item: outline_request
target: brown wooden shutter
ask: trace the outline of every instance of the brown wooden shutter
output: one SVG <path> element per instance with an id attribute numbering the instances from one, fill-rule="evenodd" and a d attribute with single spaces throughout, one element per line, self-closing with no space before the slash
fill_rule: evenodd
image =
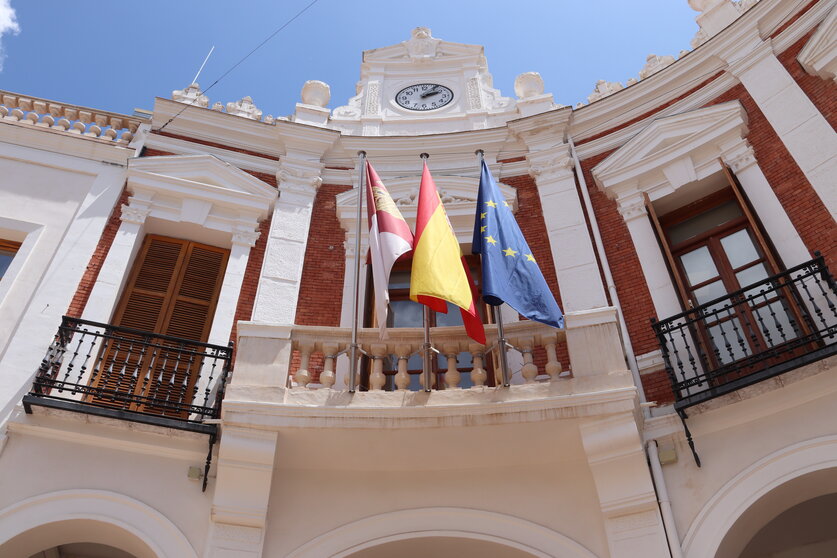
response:
<path id="1" fill-rule="evenodd" d="M 141 248 L 113 320 L 114 325 L 187 340 L 205 342 L 208 337 L 229 254 L 227 250 L 178 239 L 149 235 Z M 200 355 L 187 344 L 172 340 L 152 339 L 153 343 L 142 351 L 139 346 L 150 339 L 140 334 L 121 334 L 122 341 L 110 340 L 105 347 L 99 377 L 93 379 L 94 387 L 110 390 L 108 396 L 92 398 L 96 403 L 163 415 L 179 415 L 164 403 L 189 403 L 201 364 Z M 138 404 L 119 399 L 118 393 L 161 401 L 161 405 Z"/>

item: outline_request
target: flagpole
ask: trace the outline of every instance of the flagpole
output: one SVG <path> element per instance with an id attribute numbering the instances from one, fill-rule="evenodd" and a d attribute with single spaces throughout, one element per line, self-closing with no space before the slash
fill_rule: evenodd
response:
<path id="1" fill-rule="evenodd" d="M 510 387 L 510 376 L 506 348 L 507 350 L 507 344 L 505 336 L 501 311 L 500 306 L 493 306 L 493 311 L 498 331 L 498 346 L 500 358 L 502 381 L 504 387 Z M 479 172 L 481 176 L 484 156 L 484 150 L 478 149 L 475 153 L 478 159 Z"/>
<path id="2" fill-rule="evenodd" d="M 362 150 L 358 152 L 359 162 L 359 184 L 357 202 L 355 252 L 354 292 L 352 314 L 352 332 L 350 348 L 350 366 L 349 389 L 349 393 L 355 393 L 356 389 L 357 370 L 358 362 L 358 315 L 361 259 L 360 248 L 361 244 L 362 216 L 363 197 L 365 193 L 366 163 L 366 152 Z"/>
<path id="3" fill-rule="evenodd" d="M 425 392 L 431 392 L 432 384 L 432 370 L 431 366 L 432 350 L 432 346 L 430 336 L 430 308 L 424 304 L 423 312 L 424 342 L 422 346 L 424 384 Z M 429 157 L 429 153 L 421 153 L 420 158 L 425 162 Z"/>

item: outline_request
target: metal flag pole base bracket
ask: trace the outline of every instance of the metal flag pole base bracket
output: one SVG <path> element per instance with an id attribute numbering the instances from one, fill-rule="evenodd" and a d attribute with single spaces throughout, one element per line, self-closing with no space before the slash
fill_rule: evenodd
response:
<path id="1" fill-rule="evenodd" d="M 695 445 L 690 431 L 687 425 L 686 420 L 688 416 L 684 410 L 680 409 L 677 412 L 681 420 L 686 436 L 687 442 L 690 448 L 697 467 L 701 468 L 701 461 L 696 451 Z"/>

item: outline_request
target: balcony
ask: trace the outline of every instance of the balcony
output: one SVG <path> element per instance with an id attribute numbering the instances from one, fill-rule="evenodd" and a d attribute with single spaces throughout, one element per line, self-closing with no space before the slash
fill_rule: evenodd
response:
<path id="1" fill-rule="evenodd" d="M 73 318 L 65 317 L 37 372 L 31 390 L 22 400 L 26 412 L 31 413 L 34 405 L 215 435 L 217 427 L 206 420 L 218 419 L 231 362 L 232 348 L 208 344 Z"/>
<path id="2" fill-rule="evenodd" d="M 675 396 L 675 409 L 682 414 L 684 409 L 721 396 L 833 355 L 837 349 L 837 288 L 822 256 L 817 253 L 814 259 L 702 305 L 661 321 L 652 320 L 652 326 L 658 338 L 666 368 Z"/>

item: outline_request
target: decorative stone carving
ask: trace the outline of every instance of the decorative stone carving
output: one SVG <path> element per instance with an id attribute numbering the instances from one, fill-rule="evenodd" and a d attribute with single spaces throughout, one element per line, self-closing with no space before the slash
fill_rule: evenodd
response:
<path id="1" fill-rule="evenodd" d="M 215 102 L 212 107 L 212 110 L 222 112 L 224 111 L 224 107 L 222 103 L 220 102 Z"/>
<path id="2" fill-rule="evenodd" d="M 469 110 L 477 110 L 482 108 L 482 100 L 480 92 L 480 84 L 478 78 L 470 78 L 467 83 L 467 92 L 468 106 Z"/>
<path id="3" fill-rule="evenodd" d="M 411 59 L 420 61 L 435 58 L 437 53 L 437 47 L 441 40 L 432 37 L 430 28 L 425 27 L 417 27 L 411 31 L 411 38 L 403 43 Z"/>
<path id="4" fill-rule="evenodd" d="M 629 205 L 619 204 L 619 211 L 623 218 L 626 222 L 646 215 L 647 211 L 643 203 L 636 203 Z"/>
<path id="5" fill-rule="evenodd" d="M 653 54 L 649 54 L 646 60 L 646 63 L 639 73 L 640 80 L 649 77 L 675 62 L 674 57 L 670 55 L 660 56 Z"/>
<path id="6" fill-rule="evenodd" d="M 234 115 L 252 119 L 255 120 L 260 120 L 262 116 L 262 111 L 257 108 L 253 102 L 251 97 L 247 96 L 238 101 L 227 103 L 226 108 L 227 112 Z"/>
<path id="7" fill-rule="evenodd" d="M 253 247 L 260 236 L 261 233 L 257 231 L 248 231 L 242 230 L 234 233 L 232 239 L 232 243 L 234 244 Z"/>
<path id="8" fill-rule="evenodd" d="M 193 83 L 183 90 L 174 90 L 172 93 L 172 99 L 179 102 L 206 108 L 209 100 L 206 96 L 202 94 L 198 83 Z"/>
<path id="9" fill-rule="evenodd" d="M 537 72 L 526 72 L 520 74 L 516 77 L 514 86 L 516 95 L 521 99 L 529 98 L 541 95 L 544 93 L 544 83 L 541 75 Z"/>
<path id="10" fill-rule="evenodd" d="M 151 211 L 149 208 L 145 208 L 127 205 L 123 204 L 120 217 L 120 221 L 137 224 L 143 224 Z"/>
<path id="11" fill-rule="evenodd" d="M 756 163 L 756 159 L 754 151 L 751 146 L 747 146 L 743 152 L 734 155 L 730 157 L 724 157 L 724 161 L 729 165 L 733 172 L 737 173 Z"/>
<path id="12" fill-rule="evenodd" d="M 375 115 L 379 114 L 380 96 L 380 84 L 376 81 L 370 81 L 367 86 L 366 95 L 366 100 L 364 110 L 364 114 L 369 115 Z"/>
<path id="13" fill-rule="evenodd" d="M 598 80 L 592 93 L 587 98 L 590 103 L 594 102 L 602 98 L 606 97 L 623 89 L 623 85 L 618 82 L 608 82 L 604 80 Z"/>
<path id="14" fill-rule="evenodd" d="M 700 12 L 704 12 L 715 6 L 729 0 L 688 0 L 689 6 L 694 10 Z"/>
<path id="15" fill-rule="evenodd" d="M 301 97 L 302 103 L 319 107 L 326 107 L 326 106 L 330 100 L 330 86 L 323 81 L 315 80 L 306 81 L 301 91 Z"/>
<path id="16" fill-rule="evenodd" d="M 552 178 L 565 176 L 572 172 L 574 165 L 573 159 L 565 155 L 530 162 L 529 175 L 536 179 L 547 180 Z"/>
<path id="17" fill-rule="evenodd" d="M 690 42 L 690 46 L 694 49 L 697 48 L 707 41 L 710 37 L 708 33 L 704 29 L 700 28 Z"/>

